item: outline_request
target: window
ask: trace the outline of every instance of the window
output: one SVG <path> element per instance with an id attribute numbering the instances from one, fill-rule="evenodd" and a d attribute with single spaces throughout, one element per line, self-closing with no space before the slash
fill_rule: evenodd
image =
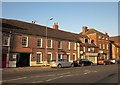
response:
<path id="1" fill-rule="evenodd" d="M 42 63 L 42 53 L 41 52 L 37 52 L 36 63 L 38 64 Z"/>
<path id="2" fill-rule="evenodd" d="M 83 52 L 85 52 L 86 51 L 84 46 L 83 48 Z"/>
<path id="3" fill-rule="evenodd" d="M 76 50 L 76 44 L 77 43 L 73 42 L 73 49 Z"/>
<path id="4" fill-rule="evenodd" d="M 70 42 L 66 42 L 66 46 L 67 50 L 70 50 Z"/>
<path id="5" fill-rule="evenodd" d="M 52 40 L 50 39 L 49 38 L 47 42 L 48 48 L 52 48 Z"/>
<path id="6" fill-rule="evenodd" d="M 26 36 L 22 36 L 22 46 L 24 47 L 28 47 L 28 37 Z"/>
<path id="7" fill-rule="evenodd" d="M 37 46 L 38 48 L 42 48 L 42 38 L 38 38 L 37 42 Z"/>
<path id="8" fill-rule="evenodd" d="M 91 48 L 89 46 L 88 51 L 91 51 Z"/>
<path id="9" fill-rule="evenodd" d="M 62 54 L 58 54 L 58 60 L 62 59 Z"/>
<path id="10" fill-rule="evenodd" d="M 47 61 L 49 65 L 50 63 L 50 62 L 52 59 L 52 53 L 50 52 L 48 52 L 47 57 Z"/>
<path id="11" fill-rule="evenodd" d="M 103 44 L 103 49 L 105 49 L 105 44 Z"/>
<path id="12" fill-rule="evenodd" d="M 2 45 L 5 46 L 9 46 L 10 38 L 11 37 L 7 36 L 4 35 L 2 39 Z"/>
<path id="13" fill-rule="evenodd" d="M 104 39 L 104 36 L 102 36 L 102 39 Z"/>
<path id="14" fill-rule="evenodd" d="M 101 39 L 101 36 L 99 36 L 99 39 Z"/>
<path id="15" fill-rule="evenodd" d="M 73 61 L 77 60 L 76 59 L 76 55 L 77 54 L 73 53 Z"/>
<path id="16" fill-rule="evenodd" d="M 94 40 L 91 40 L 91 43 L 94 43 Z"/>
<path id="17" fill-rule="evenodd" d="M 88 43 L 88 39 L 85 39 L 85 43 Z"/>
<path id="18" fill-rule="evenodd" d="M 58 49 L 62 49 L 62 41 L 58 41 Z"/>
<path id="19" fill-rule="evenodd" d="M 98 46 L 101 50 L 101 44 L 98 44 Z"/>

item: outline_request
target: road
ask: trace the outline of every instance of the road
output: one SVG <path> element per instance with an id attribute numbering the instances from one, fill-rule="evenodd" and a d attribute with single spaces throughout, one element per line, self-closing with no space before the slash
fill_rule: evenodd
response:
<path id="1" fill-rule="evenodd" d="M 18 69 L 18 71 L 8 71 L 8 72 L 3 70 L 3 84 L 6 83 L 92 83 L 94 85 L 94 83 L 118 83 L 118 65 L 116 64 L 112 64 L 114 65 L 105 65 L 89 66 L 82 67 L 66 68 L 51 68 L 40 70 L 40 68 L 39 66 L 37 70 L 35 70 L 34 67 L 30 68 L 34 70 L 32 70 L 26 71 Z M 23 68 L 26 69 L 28 68 Z"/>

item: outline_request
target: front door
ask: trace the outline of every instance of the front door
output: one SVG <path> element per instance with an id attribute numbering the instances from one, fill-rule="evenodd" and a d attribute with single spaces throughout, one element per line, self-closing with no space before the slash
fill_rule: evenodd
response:
<path id="1" fill-rule="evenodd" d="M 2 68 L 6 68 L 6 64 L 7 58 L 7 52 L 6 54 L 2 54 Z"/>

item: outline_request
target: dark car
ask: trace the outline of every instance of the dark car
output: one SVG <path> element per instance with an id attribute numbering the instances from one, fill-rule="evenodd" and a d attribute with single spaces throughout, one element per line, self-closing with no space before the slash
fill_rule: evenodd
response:
<path id="1" fill-rule="evenodd" d="M 73 64 L 74 62 L 74 66 L 84 66 L 93 65 L 93 62 L 88 60 L 89 59 L 81 59 L 78 61 L 74 61 Z"/>

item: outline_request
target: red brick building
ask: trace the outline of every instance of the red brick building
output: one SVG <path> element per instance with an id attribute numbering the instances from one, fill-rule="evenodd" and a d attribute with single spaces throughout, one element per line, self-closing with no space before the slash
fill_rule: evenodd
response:
<path id="1" fill-rule="evenodd" d="M 109 41 L 109 35 L 107 33 L 103 33 L 96 30 L 92 28 L 89 29 L 85 26 L 82 27 L 82 32 L 80 34 L 88 36 L 91 40 L 92 39 L 95 45 L 98 46 L 99 50 L 98 59 L 103 59 L 104 58 L 109 59 L 110 58 L 110 54 Z"/>
<path id="2" fill-rule="evenodd" d="M 111 45 L 110 43 L 111 53 L 110 51 L 111 55 L 110 53 L 111 57 L 111 58 L 116 59 L 120 59 L 120 36 L 112 36 L 110 37 Z"/>
<path id="3" fill-rule="evenodd" d="M 30 66 L 34 66 L 49 65 L 49 62 L 52 60 L 56 60 L 64 58 L 68 59 L 68 61 L 73 62 L 73 60 L 76 60 L 82 58 L 87 58 L 91 60 L 95 63 L 97 63 L 96 58 L 97 60 L 97 55 L 98 51 L 96 46 L 93 42 L 93 40 L 84 35 L 77 34 L 63 31 L 59 29 L 58 23 L 54 23 L 53 28 L 47 27 L 47 37 L 46 34 L 46 27 L 34 23 L 30 23 L 16 20 L 6 19 L 1 19 L 2 22 L 0 22 L 2 25 L 2 66 L 5 67 L 13 67 Z"/>

